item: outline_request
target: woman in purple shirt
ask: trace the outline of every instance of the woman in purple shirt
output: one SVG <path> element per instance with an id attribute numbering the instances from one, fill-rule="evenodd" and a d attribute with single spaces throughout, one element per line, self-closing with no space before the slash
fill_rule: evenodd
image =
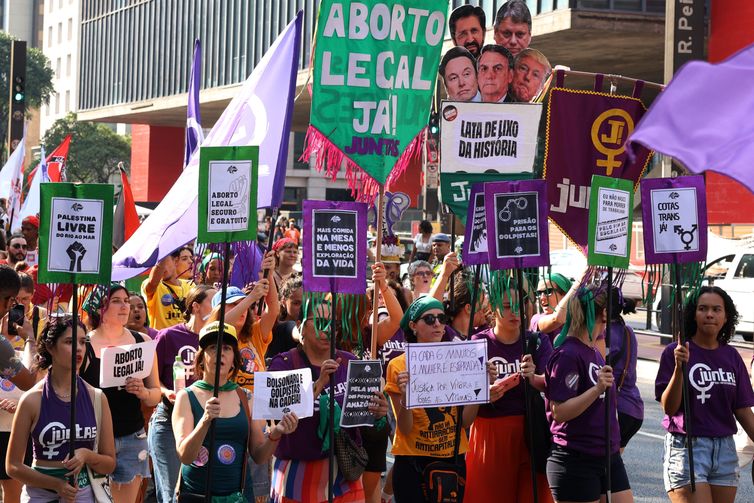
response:
<path id="1" fill-rule="evenodd" d="M 665 488 L 671 501 L 676 502 L 703 501 L 717 503 L 732 503 L 735 499 L 738 480 L 738 463 L 733 436 L 737 429 L 737 419 L 750 438 L 754 438 L 754 414 L 750 408 L 754 403 L 754 395 L 745 364 L 736 350 L 728 344 L 735 331 L 739 315 L 730 296 L 719 287 L 706 286 L 701 288 L 697 297 L 686 304 L 684 311 L 684 327 L 686 342 L 682 344 L 672 343 L 663 351 L 655 384 L 655 394 L 665 413 L 663 425 L 666 429 L 663 469 Z M 693 457 L 695 476 L 695 494 L 691 492 L 686 443 L 686 420 L 682 403 L 683 362 L 688 370 L 688 395 L 691 419 L 689 429 L 693 439 Z"/>
<path id="2" fill-rule="evenodd" d="M 605 472 L 606 429 L 605 418 L 605 390 L 610 388 L 610 414 L 611 490 L 613 503 L 633 502 L 633 496 L 619 450 L 619 428 L 617 419 L 613 372 L 593 344 L 594 339 L 606 328 L 605 303 L 606 293 L 603 287 L 591 285 L 579 288 L 567 303 L 567 315 L 563 330 L 554 342 L 555 349 L 546 367 L 545 380 L 545 394 L 548 403 L 554 447 L 547 463 L 547 477 L 555 502 L 597 502 L 607 490 Z"/>

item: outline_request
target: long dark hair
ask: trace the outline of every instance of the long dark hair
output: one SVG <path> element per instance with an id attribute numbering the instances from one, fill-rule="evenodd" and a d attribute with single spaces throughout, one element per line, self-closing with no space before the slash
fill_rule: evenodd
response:
<path id="1" fill-rule="evenodd" d="M 733 301 L 726 291 L 719 287 L 715 286 L 702 286 L 699 291 L 698 294 L 687 302 L 684 309 L 684 328 L 686 339 L 693 337 L 697 331 L 696 314 L 699 299 L 703 294 L 710 293 L 719 295 L 723 300 L 725 312 L 727 320 L 721 329 L 717 336 L 717 342 L 727 344 L 731 339 L 735 333 L 735 328 L 739 320 L 739 314 Z"/>
<path id="2" fill-rule="evenodd" d="M 50 316 L 49 320 L 46 324 L 37 341 L 37 355 L 34 370 L 45 369 L 49 368 L 53 364 L 53 359 L 48 347 L 54 346 L 58 339 L 64 334 L 66 330 L 73 327 L 73 317 L 66 315 L 64 316 Z M 86 329 L 78 319 L 78 327 L 82 332 L 80 333 L 86 333 Z"/>
<path id="3" fill-rule="evenodd" d="M 127 296 L 127 302 L 130 298 L 130 294 L 127 288 L 120 284 L 113 284 L 109 289 L 106 296 L 102 299 L 100 304 L 97 308 L 93 309 L 88 313 L 92 330 L 96 329 L 101 325 L 103 312 L 109 308 L 109 302 L 112 295 L 119 290 L 121 290 L 125 292 Z"/>
<path id="4" fill-rule="evenodd" d="M 193 314 L 193 304 L 196 303 L 201 304 L 206 300 L 208 291 L 214 289 L 214 286 L 205 284 L 199 284 L 192 287 L 185 299 L 185 310 L 183 313 L 184 320 L 188 322 Z"/>

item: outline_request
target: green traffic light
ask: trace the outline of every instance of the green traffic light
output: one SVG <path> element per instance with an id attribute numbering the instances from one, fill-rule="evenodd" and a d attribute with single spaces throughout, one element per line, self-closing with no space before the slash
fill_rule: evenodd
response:
<path id="1" fill-rule="evenodd" d="M 22 101 L 24 100 L 24 96 L 23 93 L 19 93 L 21 92 L 17 93 L 16 93 L 14 97 L 15 101 Z"/>

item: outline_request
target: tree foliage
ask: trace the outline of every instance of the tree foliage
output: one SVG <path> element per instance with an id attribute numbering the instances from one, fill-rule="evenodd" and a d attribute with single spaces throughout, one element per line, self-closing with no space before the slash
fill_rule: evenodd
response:
<path id="1" fill-rule="evenodd" d="M 52 126 L 48 129 L 42 140 L 47 156 L 65 139 L 68 134 L 72 135 L 66 168 L 68 181 L 90 183 L 108 183 L 111 176 L 118 171 L 118 163 L 123 161 L 125 168 L 129 165 L 131 154 L 130 138 L 118 134 L 104 124 L 91 122 L 77 121 L 74 112 L 54 122 Z"/>
<path id="2" fill-rule="evenodd" d="M 40 108 L 43 104 L 47 104 L 54 91 L 52 81 L 54 73 L 49 60 L 40 49 L 34 48 L 27 45 L 27 56 L 25 85 L 26 111 L 33 108 Z M 6 145 L 9 105 L 10 55 L 11 43 L 15 38 L 4 32 L 0 32 L 0 152 L 4 152 Z"/>

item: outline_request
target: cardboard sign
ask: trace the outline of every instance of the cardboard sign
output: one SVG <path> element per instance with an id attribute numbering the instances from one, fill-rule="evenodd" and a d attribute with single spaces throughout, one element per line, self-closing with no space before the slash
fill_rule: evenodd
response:
<path id="1" fill-rule="evenodd" d="M 647 179 L 641 180 L 642 211 L 644 235 L 645 263 L 650 264 L 700 262 L 706 260 L 707 250 L 707 224 L 706 195 L 703 176 L 689 176 L 687 177 Z"/>
<path id="2" fill-rule="evenodd" d="M 156 342 L 152 340 L 129 345 L 105 347 L 101 350 L 100 375 L 100 388 L 106 388 L 124 386 L 128 377 L 143 379 L 150 375 L 152 370 L 156 347 Z"/>
<path id="3" fill-rule="evenodd" d="M 366 290 L 366 248 L 367 228 L 366 221 L 367 205 L 362 203 L 331 201 L 304 201 L 304 228 L 310 230 L 304 240 L 303 255 L 303 289 L 308 292 L 324 292 L 364 294 Z"/>
<path id="4" fill-rule="evenodd" d="M 414 343 L 407 344 L 407 367 L 410 379 L 406 394 L 408 408 L 421 408 L 460 405 L 480 404 L 489 402 L 489 377 L 487 371 L 487 342 L 482 340 L 460 342 Z"/>
<path id="5" fill-rule="evenodd" d="M 485 184 L 485 198 L 487 226 L 491 231 L 487 233 L 488 241 L 488 251 L 490 267 L 494 269 L 507 269 L 529 267 L 537 267 L 549 265 L 549 239 L 547 223 L 547 204 L 545 194 L 545 182 L 541 180 L 527 180 L 514 182 L 495 182 Z"/>
<path id="6" fill-rule="evenodd" d="M 484 183 L 476 183 L 472 186 L 470 200 L 472 204 L 469 204 L 468 215 L 466 220 L 465 235 L 463 243 L 462 256 L 464 265 L 478 265 L 488 263 L 489 258 L 488 251 L 487 222 L 485 209 L 484 190 Z"/>
<path id="7" fill-rule="evenodd" d="M 199 193 L 198 198 L 199 209 L 198 242 L 203 243 L 213 243 L 255 240 L 257 231 L 257 218 L 256 209 L 258 174 L 258 146 L 230 147 L 200 147 Z"/>
<path id="8" fill-rule="evenodd" d="M 101 184 L 43 183 L 40 187 L 39 278 L 40 283 L 106 284 L 110 282 L 112 266 L 113 186 Z"/>
<path id="9" fill-rule="evenodd" d="M 349 360 L 345 394 L 340 421 L 340 427 L 374 426 L 375 417 L 369 410 L 369 405 L 375 393 L 381 390 L 382 367 L 380 361 L 371 361 Z"/>
<path id="10" fill-rule="evenodd" d="M 289 412 L 294 412 L 300 418 L 312 417 L 314 408 L 313 387 L 311 369 L 305 368 L 288 371 L 256 372 L 255 377 L 253 400 L 253 419 L 276 420 L 282 419 L 283 415 Z"/>
<path id="11" fill-rule="evenodd" d="M 629 264 L 631 244 L 634 184 L 629 180 L 593 175 L 591 185 L 589 219 L 588 250 L 587 263 L 591 265 L 628 269 Z"/>

